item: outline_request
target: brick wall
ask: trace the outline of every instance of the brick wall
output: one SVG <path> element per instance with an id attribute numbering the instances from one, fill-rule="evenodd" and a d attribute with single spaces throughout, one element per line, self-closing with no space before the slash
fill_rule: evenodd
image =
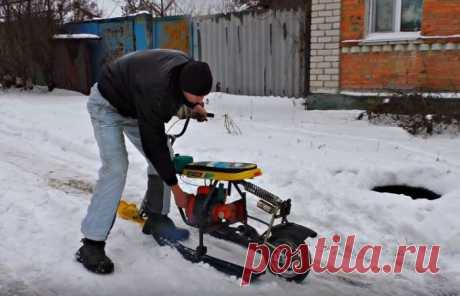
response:
<path id="1" fill-rule="evenodd" d="M 341 5 L 340 0 L 312 0 L 311 37 L 310 79 L 310 92 L 315 93 L 338 93 L 339 89 L 339 74 L 340 68 L 339 64 L 340 54 L 340 9 Z"/>
<path id="2" fill-rule="evenodd" d="M 382 46 L 378 51 L 363 53 L 343 54 L 341 63 L 342 65 L 341 85 L 343 90 L 359 91 L 366 90 L 400 90 L 421 91 L 425 92 L 434 91 L 460 91 L 460 48 L 449 50 L 438 50 L 434 51 L 427 47 L 421 50 L 407 50 L 407 46 L 400 46 L 400 50 L 384 52 Z"/>
<path id="3" fill-rule="evenodd" d="M 421 37 L 417 40 L 407 41 L 394 41 L 375 43 L 366 43 L 364 39 L 366 34 L 365 22 L 366 0 L 342 0 L 342 29 L 340 90 L 350 90 L 355 91 L 372 90 L 376 91 L 385 90 L 448 91 L 460 91 L 460 36 L 451 36 L 460 34 L 460 0 L 424 0 Z"/>
<path id="4" fill-rule="evenodd" d="M 365 0 L 342 0 L 341 35 L 341 40 L 356 40 L 364 38 L 365 22 Z"/>
<path id="5" fill-rule="evenodd" d="M 424 11 L 422 21 L 422 31 L 423 35 L 451 35 L 460 34 L 460 0 L 424 0 Z"/>

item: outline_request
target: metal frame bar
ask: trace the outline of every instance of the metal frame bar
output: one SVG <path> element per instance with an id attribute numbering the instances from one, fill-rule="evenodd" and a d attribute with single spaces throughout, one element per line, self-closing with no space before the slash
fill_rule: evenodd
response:
<path id="1" fill-rule="evenodd" d="M 282 218 L 282 221 L 287 221 L 286 217 L 279 214 L 281 206 L 285 201 L 273 194 L 253 184 L 243 181 L 226 181 L 228 193 L 229 195 L 233 185 L 235 187 L 242 200 L 246 203 L 246 193 L 248 192 L 255 196 L 259 199 L 271 204 L 275 210 L 271 215 L 269 223 L 259 218 L 253 216 L 247 215 L 247 218 L 256 221 L 265 225 L 268 227 L 263 237 L 263 242 L 267 243 L 274 225 L 277 218 Z M 212 201 L 212 197 L 217 186 L 221 182 L 218 180 L 210 180 L 211 183 L 209 192 L 203 204 L 198 222 L 199 238 L 199 243 L 196 250 L 198 256 L 202 256 L 206 254 L 207 250 L 206 246 L 204 244 L 205 224 L 202 220 L 206 211 L 208 211 L 210 202 Z M 179 208 L 179 211 L 184 222 L 188 225 L 193 226 L 187 220 L 183 209 Z M 245 187 L 249 185 L 253 187 L 252 191 L 243 192 L 239 185 Z M 245 226 L 248 225 L 246 220 Z M 259 190 L 261 194 L 257 194 Z M 263 195 L 267 193 L 267 196 Z"/>
<path id="2" fill-rule="evenodd" d="M 198 225 L 199 233 L 199 244 L 196 249 L 198 256 L 201 256 L 206 254 L 207 250 L 206 246 L 204 244 L 204 234 L 205 230 L 204 228 L 205 226 L 203 220 L 202 222 L 203 212 L 207 211 L 209 204 L 212 199 L 212 196 L 219 181 L 215 180 L 214 181 L 210 187 L 211 187 L 211 189 L 207 196 L 200 213 L 199 221 Z"/>

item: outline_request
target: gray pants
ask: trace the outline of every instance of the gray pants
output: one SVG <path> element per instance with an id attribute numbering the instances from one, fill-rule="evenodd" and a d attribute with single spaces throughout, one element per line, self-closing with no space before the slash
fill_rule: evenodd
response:
<path id="1" fill-rule="evenodd" d="M 143 155 L 143 150 L 137 120 L 121 116 L 117 111 L 100 93 L 96 85 L 92 86 L 87 106 L 91 119 L 102 163 L 93 195 L 86 216 L 83 220 L 81 230 L 85 237 L 92 240 L 105 241 L 115 220 L 117 210 L 126 181 L 128 166 L 128 157 L 124 138 L 124 134 Z M 147 213 L 157 213 L 168 214 L 170 207 L 170 187 L 162 181 L 152 164 L 148 160 L 148 186 L 143 205 L 143 210 Z"/>

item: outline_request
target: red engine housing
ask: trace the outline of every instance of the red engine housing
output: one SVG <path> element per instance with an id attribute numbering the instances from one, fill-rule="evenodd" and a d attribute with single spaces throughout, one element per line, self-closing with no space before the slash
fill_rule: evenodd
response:
<path id="1" fill-rule="evenodd" d="M 230 224 L 239 222 L 243 223 L 247 223 L 247 215 L 246 204 L 244 200 L 240 199 L 231 203 L 226 203 L 227 193 L 221 188 L 216 188 L 212 194 L 210 203 L 209 210 L 203 213 L 203 208 L 206 200 L 211 190 L 211 186 L 199 186 L 196 194 L 188 198 L 187 205 L 185 212 L 189 223 L 193 225 L 198 225 L 200 221 L 200 214 L 201 218 L 206 225 L 212 225 L 226 222 Z"/>

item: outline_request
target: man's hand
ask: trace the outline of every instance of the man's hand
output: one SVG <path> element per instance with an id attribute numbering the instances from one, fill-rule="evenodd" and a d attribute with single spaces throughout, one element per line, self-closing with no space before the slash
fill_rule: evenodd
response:
<path id="1" fill-rule="evenodd" d="M 203 106 L 204 105 L 198 104 L 197 105 L 196 104 L 192 110 L 192 112 L 191 117 L 195 119 L 200 122 L 207 121 L 207 112 Z"/>
<path id="2" fill-rule="evenodd" d="M 172 185 L 171 189 L 173 193 L 176 205 L 180 208 L 186 208 L 187 206 L 187 195 L 182 191 L 181 187 L 177 184 L 173 186 Z"/>

